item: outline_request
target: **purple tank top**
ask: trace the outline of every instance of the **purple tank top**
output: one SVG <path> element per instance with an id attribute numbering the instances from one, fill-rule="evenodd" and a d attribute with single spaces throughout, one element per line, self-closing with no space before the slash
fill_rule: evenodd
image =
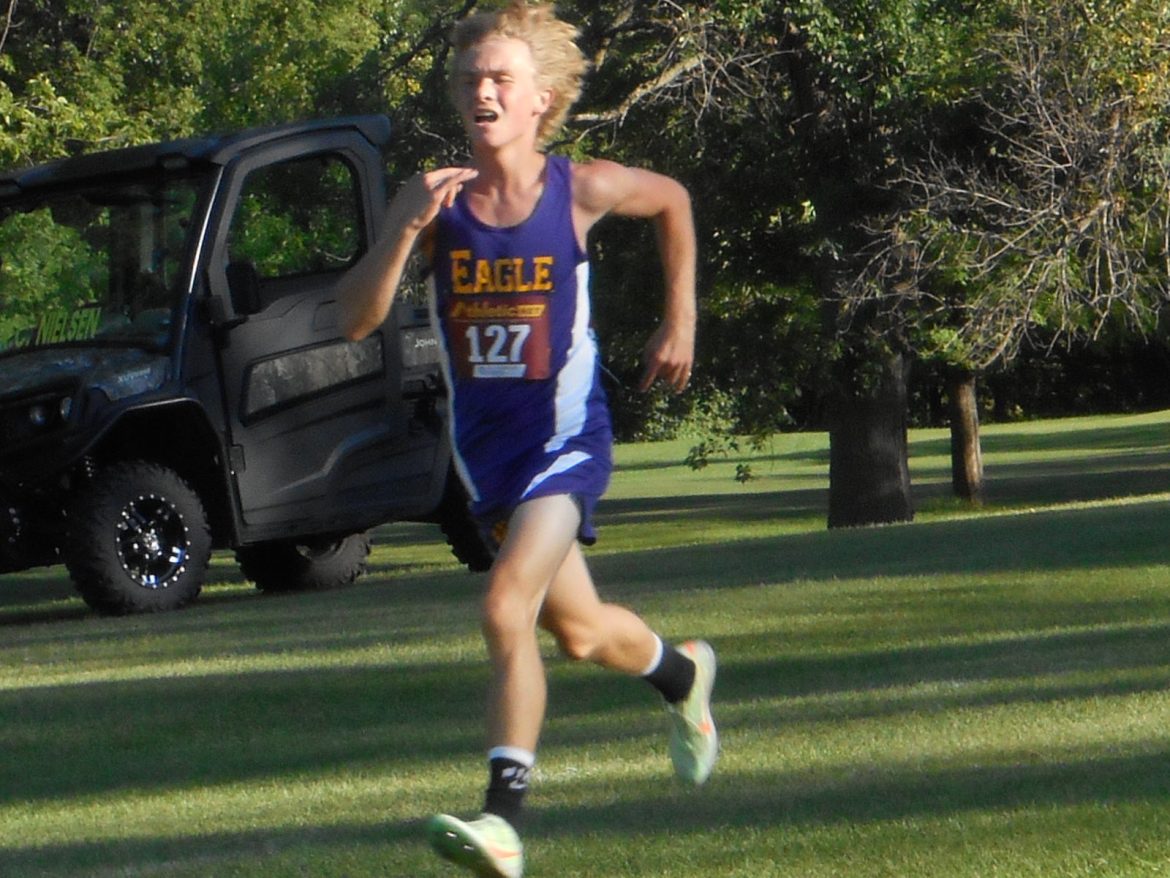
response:
<path id="1" fill-rule="evenodd" d="M 522 501 L 553 492 L 596 498 L 604 491 L 610 473 L 612 437 L 609 413 L 599 379 L 597 345 L 590 326 L 589 263 L 577 240 L 572 220 L 571 165 L 565 157 L 549 156 L 543 193 L 531 215 L 517 226 L 502 228 L 485 225 L 472 214 L 463 195 L 437 216 L 431 260 L 432 320 L 438 329 L 449 396 L 450 422 L 457 466 L 480 516 L 510 510 Z"/>

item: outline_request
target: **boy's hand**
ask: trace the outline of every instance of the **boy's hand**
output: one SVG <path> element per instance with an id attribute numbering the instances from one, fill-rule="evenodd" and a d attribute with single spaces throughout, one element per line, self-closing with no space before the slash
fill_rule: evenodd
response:
<path id="1" fill-rule="evenodd" d="M 402 186 L 394 197 L 391 207 L 394 214 L 405 229 L 417 234 L 432 222 L 442 206 L 450 207 L 464 184 L 477 176 L 479 172 L 470 168 L 445 168 L 415 175 Z"/>
<path id="2" fill-rule="evenodd" d="M 648 391 L 656 380 L 661 379 L 667 382 L 677 394 L 688 386 L 693 365 L 695 340 L 693 327 L 680 327 L 664 322 L 653 334 L 644 349 L 645 369 L 638 389 L 643 392 Z"/>
<path id="3" fill-rule="evenodd" d="M 413 176 L 398 189 L 388 206 L 386 227 L 372 248 L 339 281 L 336 294 L 341 311 L 341 328 L 346 337 L 352 341 L 363 339 L 382 324 L 388 314 L 401 280 L 404 267 L 420 233 L 433 221 L 442 205 L 451 205 L 463 185 L 478 174 L 471 168 L 447 168 Z"/>

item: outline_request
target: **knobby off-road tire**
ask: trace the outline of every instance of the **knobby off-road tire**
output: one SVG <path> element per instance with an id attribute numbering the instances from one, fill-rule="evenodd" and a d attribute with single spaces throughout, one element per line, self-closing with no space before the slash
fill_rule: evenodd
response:
<path id="1" fill-rule="evenodd" d="M 275 593 L 332 589 L 351 584 L 365 571 L 371 544 L 369 534 L 364 532 L 336 538 L 319 538 L 307 540 L 272 541 L 239 548 L 236 552 L 236 559 L 244 575 L 262 592 Z"/>
<path id="2" fill-rule="evenodd" d="M 468 495 L 459 477 L 452 468 L 448 475 L 443 497 L 438 510 L 438 523 L 454 556 L 472 572 L 483 572 L 490 568 L 494 559 L 494 552 L 484 538 L 479 525 L 470 513 Z"/>
<path id="3" fill-rule="evenodd" d="M 211 539 L 207 516 L 199 496 L 188 483 L 170 468 L 143 461 L 124 461 L 100 470 L 74 500 L 67 517 L 66 566 L 77 589 L 88 605 L 105 615 L 171 611 L 189 604 L 201 591 L 211 552 Z"/>

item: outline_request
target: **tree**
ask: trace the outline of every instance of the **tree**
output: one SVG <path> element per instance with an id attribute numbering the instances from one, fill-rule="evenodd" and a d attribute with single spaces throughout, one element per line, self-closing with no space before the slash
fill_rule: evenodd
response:
<path id="1" fill-rule="evenodd" d="M 877 3 L 838 1 L 787 4 L 727 3 L 709 6 L 718 25 L 690 43 L 703 49 L 706 61 L 697 71 L 717 71 L 729 81 L 721 88 L 693 89 L 702 96 L 706 125 L 701 151 L 716 160 L 693 175 L 728 197 L 714 232 L 725 257 L 716 286 L 782 289 L 806 317 L 794 323 L 807 330 L 813 313 L 820 321 L 816 353 L 801 360 L 803 381 L 817 386 L 832 444 L 829 524 L 835 526 L 905 520 L 913 516 L 908 473 L 905 400 L 910 366 L 925 346 L 912 320 L 892 320 L 882 305 L 886 290 L 869 299 L 855 295 L 855 280 L 869 261 L 873 226 L 898 203 L 897 170 L 919 152 L 925 119 L 941 127 L 939 142 L 960 141 L 969 122 L 949 107 L 966 103 L 994 82 L 977 62 L 977 51 L 1004 21 L 1005 4 L 892 0 Z M 768 370 L 741 384 L 746 395 L 765 396 L 775 411 L 785 410 L 794 396 L 792 385 L 771 385 Z M 956 370 L 950 399 L 973 401 L 973 386 Z M 710 39 L 717 27 L 738 27 L 736 38 Z M 978 456 L 963 455 L 967 472 L 979 473 Z M 767 429 L 773 425 L 759 420 L 751 426 Z"/>
<path id="2" fill-rule="evenodd" d="M 979 58 L 997 77 L 965 104 L 964 112 L 978 121 L 961 144 L 929 136 L 923 154 L 908 157 L 896 184 L 902 201 L 875 233 L 864 268 L 848 282 L 845 296 L 851 308 L 881 312 L 881 320 L 911 340 L 920 356 L 936 359 L 949 367 L 957 492 L 978 500 L 979 448 L 974 400 L 975 375 L 1009 361 L 1039 334 L 1050 344 L 1099 335 L 1111 324 L 1142 333 L 1154 326 L 1170 292 L 1170 151 L 1166 147 L 1165 107 L 1170 104 L 1170 64 L 1164 32 L 1165 2 L 1134 0 L 1121 4 L 1089 2 L 1046 6 L 1037 11 L 1024 3 L 1011 27 L 984 46 Z"/>
<path id="3" fill-rule="evenodd" d="M 891 173 L 912 142 L 915 120 L 952 100 L 968 49 L 986 27 L 989 13 L 968 3 L 909 0 L 810 2 L 799 3 L 725 2 L 700 4 L 658 45 L 676 47 L 677 57 L 654 57 L 653 70 L 664 71 L 675 99 L 672 114 L 647 102 L 638 88 L 624 90 L 633 100 L 606 102 L 655 138 L 668 131 L 672 139 L 663 152 L 686 172 L 704 209 L 704 240 L 714 241 L 716 272 L 706 279 L 723 316 L 732 311 L 725 303 L 737 295 L 745 314 L 757 315 L 758 290 L 770 290 L 771 308 L 780 302 L 802 316 L 781 323 L 806 332 L 793 347 L 805 351 L 796 382 L 777 380 L 760 353 L 738 359 L 765 368 L 753 375 L 738 374 L 723 363 L 718 374 L 754 430 L 775 428 L 760 412 L 782 412 L 799 397 L 801 387 L 816 387 L 833 443 L 829 524 L 836 526 L 903 520 L 913 515 L 909 492 L 905 405 L 913 342 L 877 309 L 854 308 L 842 291 L 868 241 L 867 226 L 891 207 Z M 626 81 L 659 85 L 646 63 Z M 595 114 L 590 120 L 613 120 L 612 114 Z M 770 338 L 784 345 L 794 337 Z"/>

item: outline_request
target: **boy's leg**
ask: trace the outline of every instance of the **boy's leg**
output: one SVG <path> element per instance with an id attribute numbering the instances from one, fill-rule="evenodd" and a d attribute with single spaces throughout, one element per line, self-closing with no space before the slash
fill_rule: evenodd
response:
<path id="1" fill-rule="evenodd" d="M 637 614 L 622 606 L 604 602 L 600 599 L 580 546 L 574 542 L 569 548 L 562 564 L 548 590 L 540 616 L 540 624 L 555 637 L 563 653 L 573 660 L 591 661 L 607 668 L 631 675 L 643 675 L 659 654 L 660 642 L 655 634 Z"/>
<path id="2" fill-rule="evenodd" d="M 691 656 L 664 644 L 642 619 L 627 608 L 600 600 L 576 537 L 581 522 L 578 504 L 566 495 L 554 495 L 525 502 L 513 514 L 506 539 L 489 576 L 483 611 L 484 634 L 492 664 L 492 684 L 489 692 L 488 721 L 491 773 L 485 810 L 516 821 L 543 722 L 547 695 L 546 679 L 535 630 L 538 623 L 554 635 L 569 658 L 589 661 L 627 674 L 644 676 L 671 703 L 680 703 L 695 689 L 696 665 Z"/>
<path id="3" fill-rule="evenodd" d="M 546 681 L 536 633 L 537 620 L 548 589 L 576 537 L 581 515 L 574 503 L 566 498 L 543 498 L 521 505 L 512 516 L 506 538 L 488 576 L 482 611 L 482 628 L 493 668 L 488 702 L 489 782 L 483 816 L 467 822 L 448 815 L 436 815 L 428 825 L 431 843 L 441 855 L 482 875 L 515 878 L 523 873 L 523 847 L 515 830 L 544 715 L 546 699 Z"/>
<path id="4" fill-rule="evenodd" d="M 520 775 L 502 775 L 531 767 L 544 716 L 547 695 L 546 680 L 535 629 L 538 623 L 555 636 L 562 650 L 572 659 L 588 660 L 617 671 L 645 677 L 672 703 L 672 694 L 685 695 L 672 710 L 686 738 L 695 738 L 695 727 L 682 710 L 692 702 L 700 703 L 709 728 L 698 735 L 706 767 L 691 780 L 702 783 L 714 761 L 716 743 L 708 706 L 715 663 L 709 647 L 696 658 L 666 646 L 633 611 L 600 600 L 576 538 L 581 512 L 571 497 L 558 495 L 531 500 L 518 508 L 510 521 L 508 536 L 490 572 L 483 608 L 483 628 L 493 669 L 488 708 L 488 735 L 492 767 L 484 817 L 467 823 L 442 814 L 431 821 L 432 843 L 441 854 L 484 875 L 519 876 L 523 867 L 522 847 L 513 827 L 526 785 L 526 770 L 521 783 L 505 782 Z M 698 659 L 709 657 L 711 663 L 700 668 Z M 672 759 L 677 750 L 672 737 Z"/>
<path id="5" fill-rule="evenodd" d="M 547 593 L 539 623 L 556 637 L 563 652 L 572 659 L 587 660 L 624 673 L 640 675 L 655 687 L 666 700 L 673 723 L 669 751 L 678 777 L 695 785 L 704 783 L 711 773 L 718 754 L 718 736 L 709 706 L 716 668 L 715 654 L 709 645 L 701 641 L 690 641 L 677 648 L 664 644 L 639 616 L 622 606 L 601 601 L 579 546 L 574 542 Z"/>
<path id="6" fill-rule="evenodd" d="M 528 501 L 517 508 L 510 521 L 507 536 L 489 574 L 483 602 L 482 620 L 484 636 L 493 670 L 488 703 L 488 746 L 535 751 L 543 721 L 546 701 L 546 680 L 536 632 L 537 624 L 550 587 L 575 544 L 581 516 L 575 503 L 567 497 L 555 496 Z"/>
<path id="7" fill-rule="evenodd" d="M 638 615 L 625 607 L 601 601 L 576 537 L 581 515 L 575 500 L 562 494 L 530 500 L 517 508 L 510 522 L 508 535 L 491 570 L 484 600 L 483 627 L 494 671 L 488 706 L 488 738 L 490 748 L 535 753 L 546 705 L 546 680 L 535 629 L 537 623 L 553 634 L 565 654 L 575 660 L 587 660 L 617 671 L 647 678 L 672 704 L 680 701 L 692 692 L 696 666 L 692 656 L 665 645 Z"/>

